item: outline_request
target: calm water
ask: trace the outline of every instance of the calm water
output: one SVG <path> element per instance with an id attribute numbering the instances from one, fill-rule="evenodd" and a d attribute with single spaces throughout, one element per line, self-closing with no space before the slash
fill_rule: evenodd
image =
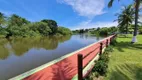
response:
<path id="1" fill-rule="evenodd" d="M 35 38 L 28 38 L 14 39 L 8 40 L 4 39 L 0 39 L 0 80 L 5 80 L 9 78 L 14 77 L 20 74 L 30 70 L 48 62 L 58 58 L 69 53 L 79 49 L 88 45 L 95 42 L 103 38 L 93 36 L 83 35 L 74 35 L 72 36 L 57 37 L 53 37 Z"/>

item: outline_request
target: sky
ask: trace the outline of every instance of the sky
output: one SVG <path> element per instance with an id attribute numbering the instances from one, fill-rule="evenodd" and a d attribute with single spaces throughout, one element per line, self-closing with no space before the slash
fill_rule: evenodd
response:
<path id="1" fill-rule="evenodd" d="M 123 6 L 127 6 L 129 4 L 133 3 L 133 0 L 122 0 L 118 2 L 118 0 L 115 0 L 115 1 L 112 8 L 108 8 L 107 5 L 109 1 L 110 0 L 0 0 L 0 12 L 4 13 L 7 16 L 11 16 L 12 14 L 16 14 L 20 16 L 25 18 L 30 21 L 33 22 L 39 21 L 43 19 L 50 19 L 55 20 L 58 24 L 60 26 L 66 27 L 71 29 L 73 30 L 78 29 L 95 28 L 100 27 L 104 27 L 117 26 L 118 23 L 113 21 L 117 19 L 117 15 L 116 17 L 115 14 L 120 12 Z"/>

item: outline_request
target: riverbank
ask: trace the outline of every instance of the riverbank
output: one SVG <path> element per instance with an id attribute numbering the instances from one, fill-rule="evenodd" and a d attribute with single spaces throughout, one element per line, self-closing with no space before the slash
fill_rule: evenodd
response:
<path id="1" fill-rule="evenodd" d="M 117 39 L 117 43 L 118 42 L 116 46 L 115 45 L 114 50 L 111 54 L 110 60 L 108 65 L 108 69 L 107 76 L 104 80 L 141 80 L 142 78 L 142 61 L 141 63 L 142 59 L 142 35 L 138 35 L 137 37 L 138 41 L 137 43 L 133 44 L 130 43 L 132 38 L 132 35 L 128 35 L 128 37 L 127 38 L 123 37 L 119 37 L 118 35 Z"/>

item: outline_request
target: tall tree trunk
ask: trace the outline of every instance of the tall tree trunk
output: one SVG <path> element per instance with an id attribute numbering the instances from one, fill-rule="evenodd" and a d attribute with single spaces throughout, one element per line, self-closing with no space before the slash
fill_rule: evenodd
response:
<path id="1" fill-rule="evenodd" d="M 128 34 L 128 23 L 126 26 L 126 34 Z"/>
<path id="2" fill-rule="evenodd" d="M 140 0 L 136 0 L 135 13 L 135 26 L 133 36 L 132 43 L 133 43 L 137 42 L 136 35 L 137 37 L 138 24 L 138 16 L 139 10 Z"/>

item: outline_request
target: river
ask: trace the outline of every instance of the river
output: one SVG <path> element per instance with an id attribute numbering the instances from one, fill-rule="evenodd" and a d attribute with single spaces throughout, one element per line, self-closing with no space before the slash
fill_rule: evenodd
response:
<path id="1" fill-rule="evenodd" d="M 84 47 L 88 45 L 98 41 L 104 38 L 100 37 L 98 37 L 87 35 L 72 35 L 72 36 L 54 37 L 45 37 L 39 38 L 41 37 L 31 38 L 24 38 L 8 39 L 10 40 L 4 39 L 0 39 L 0 80 L 6 80 L 10 78 L 14 77 L 25 72 L 37 67 L 49 62 L 58 58 L 74 51 Z"/>

